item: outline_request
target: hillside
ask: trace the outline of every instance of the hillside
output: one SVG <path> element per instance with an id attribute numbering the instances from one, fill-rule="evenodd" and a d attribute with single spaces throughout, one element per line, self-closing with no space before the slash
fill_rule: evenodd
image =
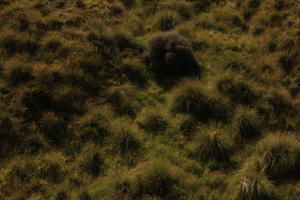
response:
<path id="1" fill-rule="evenodd" d="M 0 200 L 178 200 L 300 200 L 300 188 L 300 0 L 0 0 Z"/>

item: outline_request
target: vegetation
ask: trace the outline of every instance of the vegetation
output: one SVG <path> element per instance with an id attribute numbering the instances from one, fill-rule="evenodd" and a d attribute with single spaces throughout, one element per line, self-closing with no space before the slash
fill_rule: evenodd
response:
<path id="1" fill-rule="evenodd" d="M 300 103 L 300 39 L 299 0 L 46 0 L 0 0 L 0 199 L 35 200 L 39 199 L 52 200 L 206 200 L 298 200 L 300 192 Z"/>

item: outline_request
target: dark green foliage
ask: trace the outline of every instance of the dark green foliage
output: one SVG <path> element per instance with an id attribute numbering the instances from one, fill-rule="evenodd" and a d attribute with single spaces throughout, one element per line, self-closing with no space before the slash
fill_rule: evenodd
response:
<path id="1" fill-rule="evenodd" d="M 100 153 L 96 152 L 91 155 L 88 156 L 82 165 L 83 170 L 90 175 L 96 177 L 100 175 L 103 171 L 104 163 L 104 161 Z"/>
<path id="2" fill-rule="evenodd" d="M 127 33 L 125 33 L 119 32 L 114 35 L 114 39 L 116 43 L 116 44 L 120 50 L 121 51 L 125 51 L 123 50 L 129 49 L 135 51 L 137 53 L 142 52 L 144 48 L 144 47 L 135 40 L 132 36 Z"/>
<path id="3" fill-rule="evenodd" d="M 248 105 L 251 105 L 255 103 L 258 99 L 258 95 L 250 86 L 250 85 L 245 82 L 239 81 L 235 81 L 229 78 L 227 78 L 220 80 L 217 84 L 217 89 L 222 93 L 228 95 L 232 102 Z"/>
<path id="4" fill-rule="evenodd" d="M 32 72 L 32 68 L 30 66 L 16 65 L 17 66 L 13 66 L 10 70 L 9 68 L 8 76 L 8 80 L 9 84 L 16 86 L 17 85 L 25 83 L 34 79 Z"/>
<path id="5" fill-rule="evenodd" d="M 141 66 L 126 64 L 125 62 L 124 67 L 124 72 L 128 77 L 130 81 L 134 83 L 143 88 L 144 87 L 145 87 L 147 83 L 147 78 L 144 70 Z"/>
<path id="6" fill-rule="evenodd" d="M 189 83 L 182 86 L 176 91 L 175 91 L 172 103 L 172 110 L 176 112 L 189 114 L 193 115 L 197 119 L 203 121 L 212 120 L 216 120 L 227 121 L 230 117 L 229 112 L 230 106 L 223 102 L 218 99 L 211 98 L 204 94 L 201 88 L 197 84 L 193 85 L 193 83 Z"/>
<path id="7" fill-rule="evenodd" d="M 154 36 L 149 42 L 149 53 L 148 57 L 149 63 L 149 68 L 154 74 L 156 78 L 157 82 L 163 85 L 168 85 L 168 82 L 173 82 L 176 78 L 180 77 L 189 76 L 198 76 L 201 70 L 201 68 L 198 64 L 193 54 L 192 49 L 190 44 L 187 40 L 176 33 L 159 33 Z"/>
<path id="8" fill-rule="evenodd" d="M 156 19 L 155 26 L 159 31 L 163 31 L 164 32 L 169 31 L 179 24 L 180 22 L 180 18 L 176 12 L 168 11 L 162 11 L 158 13 L 157 14 L 155 17 Z"/>
<path id="9" fill-rule="evenodd" d="M 285 72 L 288 74 L 291 72 L 294 66 L 295 58 L 291 57 L 293 56 L 286 55 L 281 56 L 278 60 L 278 62 L 280 66 L 284 71 Z"/>
<path id="10" fill-rule="evenodd" d="M 210 132 L 205 134 L 200 137 L 198 142 L 197 142 L 196 146 L 192 151 L 192 156 L 196 159 L 202 161 L 207 161 L 211 160 L 219 162 L 225 162 L 229 160 L 230 151 L 228 146 L 224 140 L 218 133 L 214 133 Z"/>

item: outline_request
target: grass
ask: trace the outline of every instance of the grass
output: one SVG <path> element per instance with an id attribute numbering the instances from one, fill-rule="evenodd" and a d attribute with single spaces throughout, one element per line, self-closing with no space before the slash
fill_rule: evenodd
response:
<path id="1" fill-rule="evenodd" d="M 276 199 L 295 200 L 299 198 L 299 132 L 300 128 L 299 111 L 299 5 L 298 0 L 139 0 L 34 0 L 19 1 L 15 0 L 0 0 L 0 199 L 48 199 L 159 200 L 163 199 L 182 200 L 206 199 L 213 200 L 272 200 Z"/>

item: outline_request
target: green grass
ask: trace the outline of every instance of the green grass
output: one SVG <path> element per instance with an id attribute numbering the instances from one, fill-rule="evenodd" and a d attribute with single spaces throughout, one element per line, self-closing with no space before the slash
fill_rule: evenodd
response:
<path id="1" fill-rule="evenodd" d="M 0 0 L 0 189 L 0 199 L 20 199 L 143 200 L 203 200 L 297 200 L 299 196 L 300 139 L 299 100 L 300 85 L 299 72 L 300 61 L 299 52 L 299 0 L 96 0 Z"/>

